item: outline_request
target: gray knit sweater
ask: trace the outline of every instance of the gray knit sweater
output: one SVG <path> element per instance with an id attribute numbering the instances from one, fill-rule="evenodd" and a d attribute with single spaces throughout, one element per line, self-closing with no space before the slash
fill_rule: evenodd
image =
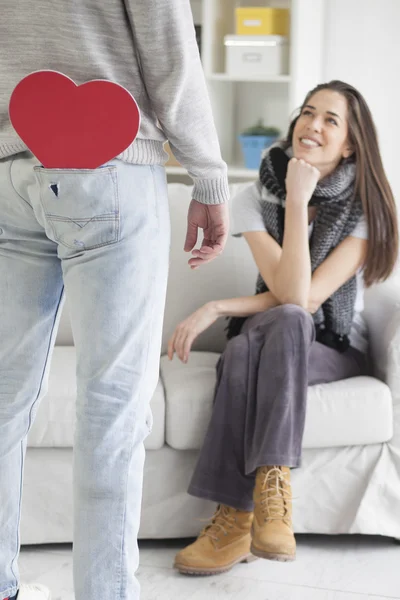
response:
<path id="1" fill-rule="evenodd" d="M 132 93 L 139 105 L 142 119 L 138 139 L 118 158 L 137 164 L 163 164 L 167 158 L 162 145 L 168 139 L 177 158 L 188 171 L 195 183 L 193 197 L 205 204 L 218 204 L 228 199 L 227 168 L 222 159 L 198 51 L 189 0 L 1 0 L 0 39 L 0 158 L 10 156 L 26 148 L 11 126 L 8 115 L 8 106 L 11 93 L 18 82 L 30 72 L 43 69 L 57 70 L 70 77 L 78 84 L 94 79 L 107 79 L 123 85 Z"/>

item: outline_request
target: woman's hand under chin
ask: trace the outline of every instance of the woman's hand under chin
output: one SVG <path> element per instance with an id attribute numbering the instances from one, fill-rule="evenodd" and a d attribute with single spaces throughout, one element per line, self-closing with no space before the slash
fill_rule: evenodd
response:
<path id="1" fill-rule="evenodd" d="M 175 352 L 180 360 L 185 363 L 188 361 L 189 354 L 193 343 L 200 333 L 201 333 L 213 324 L 219 316 L 215 304 L 211 302 L 206 304 L 192 314 L 177 326 L 168 343 L 168 356 L 171 361 Z"/>
<path id="2" fill-rule="evenodd" d="M 321 175 L 318 169 L 302 159 L 292 158 L 288 164 L 286 179 L 287 201 L 296 203 L 307 206 L 314 192 Z"/>

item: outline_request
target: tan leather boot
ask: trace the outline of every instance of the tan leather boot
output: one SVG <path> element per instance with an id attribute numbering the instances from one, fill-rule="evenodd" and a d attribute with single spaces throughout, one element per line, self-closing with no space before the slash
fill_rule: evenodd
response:
<path id="1" fill-rule="evenodd" d="M 204 528 L 196 541 L 185 548 L 176 555 L 174 566 L 181 574 L 200 575 L 213 575 L 228 571 L 236 564 L 242 562 L 250 562 L 256 558 L 250 553 L 251 537 L 250 533 L 253 516 L 253 512 L 246 512 L 237 510 L 224 505 L 219 505 L 209 525 Z"/>
<path id="2" fill-rule="evenodd" d="M 257 469 L 256 482 L 253 497 L 255 506 L 252 530 L 252 539 L 251 552 L 256 556 L 270 560 L 285 561 L 295 560 L 296 554 L 296 543 L 292 527 L 292 500 L 290 480 L 290 468 L 282 466 L 268 466 Z"/>

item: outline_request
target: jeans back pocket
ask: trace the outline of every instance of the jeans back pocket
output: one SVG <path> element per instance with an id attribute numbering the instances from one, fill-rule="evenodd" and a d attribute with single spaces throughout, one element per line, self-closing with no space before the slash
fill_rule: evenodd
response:
<path id="1" fill-rule="evenodd" d="M 74 169 L 47 169 L 39 166 L 34 168 L 40 187 L 40 198 L 49 237 L 66 249 L 80 252 L 108 245 L 117 242 L 119 238 L 119 207 L 117 173 L 117 167 L 112 165 L 92 170 Z"/>

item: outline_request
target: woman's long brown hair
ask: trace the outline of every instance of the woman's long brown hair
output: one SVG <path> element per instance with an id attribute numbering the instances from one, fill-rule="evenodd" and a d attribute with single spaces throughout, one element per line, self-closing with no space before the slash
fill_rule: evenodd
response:
<path id="1" fill-rule="evenodd" d="M 320 84 L 308 93 L 304 101 L 299 115 L 292 121 L 285 141 L 288 146 L 292 144 L 292 139 L 295 126 L 303 108 L 314 94 L 322 90 L 328 90 L 340 93 L 346 98 L 348 105 L 348 116 L 349 142 L 354 151 L 351 159 L 356 165 L 355 196 L 360 197 L 368 226 L 369 236 L 368 249 L 364 269 L 364 280 L 367 287 L 377 282 L 386 280 L 392 272 L 398 259 L 399 243 L 397 212 L 393 194 L 384 170 L 380 153 L 376 128 L 369 108 L 363 96 L 352 86 L 343 82 L 335 80 L 324 84 Z"/>

